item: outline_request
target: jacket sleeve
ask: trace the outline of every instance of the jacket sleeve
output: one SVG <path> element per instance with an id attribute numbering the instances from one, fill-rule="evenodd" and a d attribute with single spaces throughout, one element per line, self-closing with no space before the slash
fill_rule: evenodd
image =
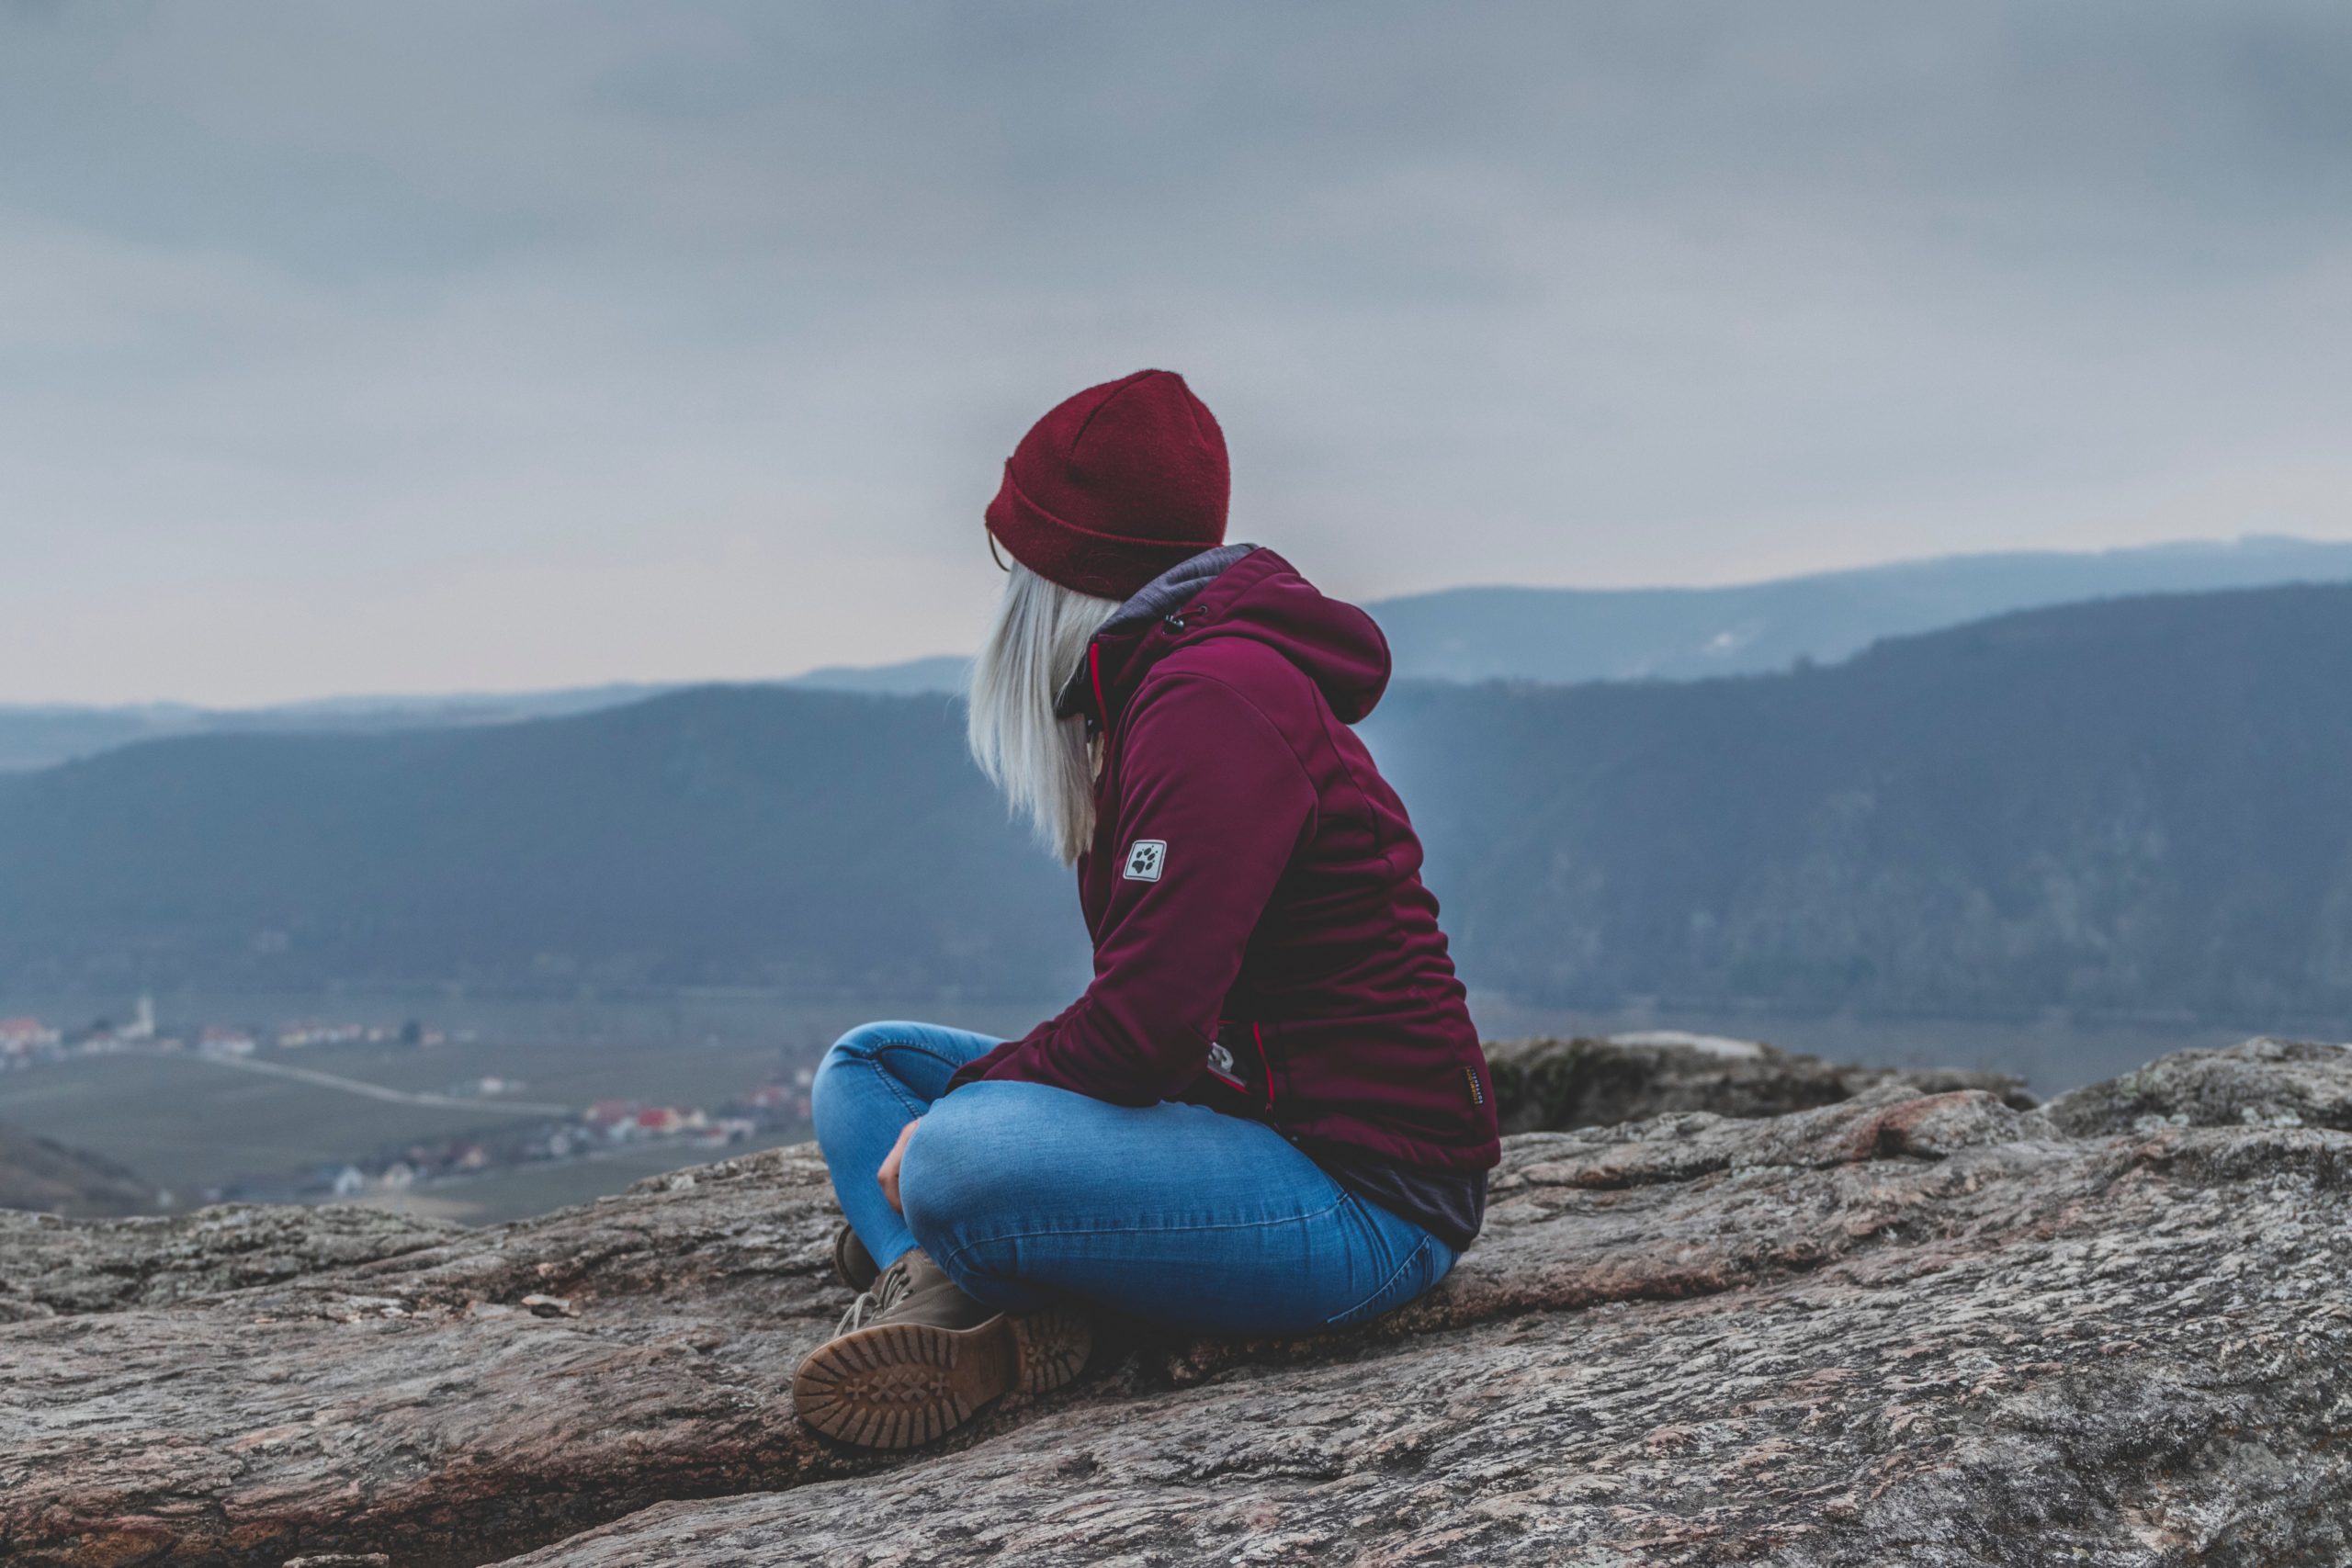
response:
<path id="1" fill-rule="evenodd" d="M 1063 1014 L 964 1067 L 949 1088 L 978 1079 L 1016 1079 L 1053 1085 L 1117 1104 L 1148 1107 L 1189 1086 L 1204 1066 L 1223 1003 L 1238 972 L 1245 948 L 1280 877 L 1315 826 L 1317 793 L 1291 747 L 1263 712 L 1239 691 L 1211 676 L 1172 673 L 1151 685 L 1131 714 L 1112 784 L 1122 813 L 1111 897 L 1096 935 L 1093 981 Z"/>

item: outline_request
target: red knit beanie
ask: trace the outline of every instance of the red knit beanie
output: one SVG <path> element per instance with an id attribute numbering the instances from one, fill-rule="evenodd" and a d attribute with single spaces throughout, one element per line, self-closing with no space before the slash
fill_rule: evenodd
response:
<path id="1" fill-rule="evenodd" d="M 1006 465 L 1003 483 L 985 513 L 988 527 L 1017 560 L 1049 581 L 1098 597 L 1123 601 L 1166 570 L 1224 540 L 1230 477 L 1222 431 L 1209 411 L 1173 372 L 1148 369 L 1081 391 L 1054 408 L 1027 433 Z"/>

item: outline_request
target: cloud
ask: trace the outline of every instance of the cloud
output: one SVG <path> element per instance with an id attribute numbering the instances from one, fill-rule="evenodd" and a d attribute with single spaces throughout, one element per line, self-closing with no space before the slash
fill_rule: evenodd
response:
<path id="1" fill-rule="evenodd" d="M 967 646 L 994 583 L 970 549 L 995 466 L 1029 418 L 1075 386 L 1152 362 L 1184 368 L 1221 413 L 1237 455 L 1237 533 L 1278 542 L 1335 589 L 1365 594 L 1467 581 L 1718 581 L 1934 551 L 2276 529 L 2351 535 L 2337 432 L 2352 409 L 2352 18 L 2333 5 L 1885 6 L 1029 4 L 315 6 L 164 0 L 141 7 L 0 9 L 0 525 L 17 570 L 0 590 L 2 696 L 256 700 L 325 692 L 760 674 Z"/>

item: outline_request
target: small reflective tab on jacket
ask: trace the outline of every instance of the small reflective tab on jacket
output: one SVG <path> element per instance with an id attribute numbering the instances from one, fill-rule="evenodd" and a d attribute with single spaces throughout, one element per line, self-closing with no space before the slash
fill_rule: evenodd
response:
<path id="1" fill-rule="evenodd" d="M 1471 1100 L 1474 1105 L 1481 1106 L 1485 1105 L 1485 1094 L 1475 1068 L 1465 1065 L 1462 1068 Z"/>

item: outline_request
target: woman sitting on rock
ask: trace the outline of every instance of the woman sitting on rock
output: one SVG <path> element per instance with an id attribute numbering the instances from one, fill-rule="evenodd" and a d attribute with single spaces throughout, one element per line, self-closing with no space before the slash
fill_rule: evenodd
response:
<path id="1" fill-rule="evenodd" d="M 1003 600 L 972 676 L 968 734 L 978 761 L 1077 878 L 1094 953 L 1092 983 L 1069 1009 L 1012 1042 L 930 1024 L 877 1021 L 835 1043 L 815 1078 L 813 1121 L 845 1217 L 835 1262 L 858 1297 L 834 1337 L 807 1356 L 793 1382 L 797 1414 L 819 1431 L 868 1447 L 899 1448 L 938 1438 L 1001 1394 L 1060 1386 L 1083 1366 L 1095 1307 L 1195 1330 L 1283 1336 L 1347 1326 L 1399 1306 L 1440 1281 L 1478 1230 L 1498 1139 L 1484 1060 L 1404 808 L 1349 727 L 1374 708 L 1391 671 L 1385 638 L 1363 611 L 1323 596 L 1273 550 L 1225 543 L 1229 472 L 1220 427 L 1176 374 L 1148 370 L 1080 393 L 1050 412 L 1019 444 L 986 517 L 989 546 L 1012 556 Z"/>

